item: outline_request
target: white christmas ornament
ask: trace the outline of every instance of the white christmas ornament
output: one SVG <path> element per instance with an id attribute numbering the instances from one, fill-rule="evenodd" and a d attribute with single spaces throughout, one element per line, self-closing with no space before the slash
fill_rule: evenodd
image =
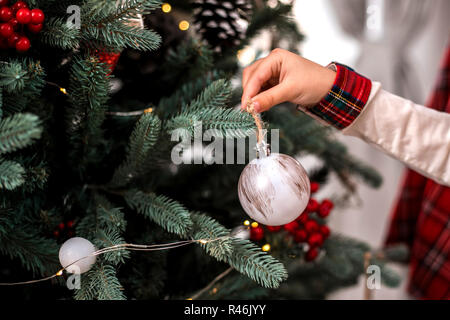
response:
<path id="1" fill-rule="evenodd" d="M 258 146 L 259 150 L 259 157 L 253 160 L 246 166 L 241 174 L 238 185 L 238 194 L 241 205 L 247 214 L 254 220 L 262 224 L 272 226 L 277 226 L 286 224 L 296 219 L 305 209 L 310 197 L 310 182 L 305 170 L 298 161 L 291 157 L 283 154 L 274 153 L 270 154 L 265 147 Z"/>
<path id="2" fill-rule="evenodd" d="M 88 271 L 96 261 L 96 256 L 90 255 L 96 250 L 93 244 L 89 241 L 83 238 L 79 237 L 75 237 L 67 240 L 61 247 L 59 251 L 59 259 L 62 266 L 66 268 L 67 272 L 72 273 L 80 274 Z"/>

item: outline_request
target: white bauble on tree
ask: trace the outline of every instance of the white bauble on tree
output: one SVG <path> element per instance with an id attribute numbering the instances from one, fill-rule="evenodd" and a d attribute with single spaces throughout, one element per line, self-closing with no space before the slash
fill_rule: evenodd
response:
<path id="1" fill-rule="evenodd" d="M 298 161 L 287 155 L 275 153 L 269 154 L 269 152 L 260 152 L 260 157 L 253 160 L 246 166 L 241 174 L 238 185 L 238 192 L 240 203 L 247 214 L 254 220 L 260 223 L 271 226 L 277 226 L 286 224 L 293 221 L 303 212 L 307 205 L 310 197 L 310 182 L 307 174 L 305 170 Z"/>
<path id="2" fill-rule="evenodd" d="M 61 247 L 59 251 L 59 259 L 62 266 L 70 273 L 75 273 L 80 274 L 88 271 L 96 261 L 96 256 L 92 255 L 96 250 L 93 244 L 89 240 L 79 237 L 74 237 L 67 240 Z"/>

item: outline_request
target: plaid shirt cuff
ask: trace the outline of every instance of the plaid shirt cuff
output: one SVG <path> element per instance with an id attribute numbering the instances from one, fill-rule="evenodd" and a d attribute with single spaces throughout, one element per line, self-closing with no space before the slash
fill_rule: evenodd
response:
<path id="1" fill-rule="evenodd" d="M 358 116 L 362 111 L 366 104 L 370 95 L 372 84 L 371 80 L 357 73 L 352 69 L 344 65 L 334 62 L 330 65 L 336 70 L 336 77 L 332 88 L 324 98 L 316 105 L 305 110 L 305 111 L 328 124 L 332 125 L 338 129 L 343 129 L 350 125 Z"/>

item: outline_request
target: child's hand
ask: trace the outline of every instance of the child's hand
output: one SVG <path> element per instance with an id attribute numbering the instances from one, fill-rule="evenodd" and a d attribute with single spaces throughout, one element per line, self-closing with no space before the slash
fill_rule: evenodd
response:
<path id="1" fill-rule="evenodd" d="M 307 107 L 318 103 L 328 92 L 332 87 L 336 74 L 335 72 L 331 70 L 288 51 L 281 49 L 275 49 L 266 57 L 258 60 L 244 69 L 242 82 L 243 86 L 242 104 L 242 108 L 246 108 L 247 101 L 251 98 L 254 103 L 255 111 L 260 112 L 265 111 L 278 104 L 287 101 Z"/>

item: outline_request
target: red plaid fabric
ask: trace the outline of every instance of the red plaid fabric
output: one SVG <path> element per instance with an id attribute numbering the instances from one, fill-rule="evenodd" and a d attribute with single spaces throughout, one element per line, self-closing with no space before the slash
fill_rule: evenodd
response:
<path id="1" fill-rule="evenodd" d="M 399 243 L 406 243 L 411 247 L 410 262 L 410 276 L 408 288 L 410 293 L 420 299 L 450 299 L 450 261 L 449 257 L 450 245 L 450 188 L 441 185 L 411 170 L 407 170 L 402 190 L 394 211 L 386 242 L 386 244 Z M 343 65 L 335 63 L 337 70 L 336 80 L 328 95 L 317 105 L 307 110 L 309 112 L 339 129 L 343 129 L 353 122 L 364 108 L 371 91 L 371 81 Z M 440 111 L 450 112 L 449 91 L 450 85 L 449 81 L 450 53 L 449 47 L 446 53 L 438 84 L 427 106 Z"/>
<path id="2" fill-rule="evenodd" d="M 316 105 L 307 109 L 308 112 L 324 120 L 328 123 L 339 129 L 344 129 L 355 120 L 365 106 L 370 94 L 372 86 L 372 82 L 368 79 L 357 73 L 352 69 L 339 63 L 333 62 L 336 69 L 336 77 L 332 88 L 326 96 Z"/>
<path id="3" fill-rule="evenodd" d="M 450 299 L 450 260 L 449 256 L 450 246 L 450 188 L 442 186 L 431 180 L 426 178 L 411 170 L 407 170 L 404 180 L 403 187 L 394 211 L 386 242 L 387 244 L 403 242 L 407 243 L 411 248 L 409 290 L 412 295 L 424 299 Z M 442 70 L 435 90 L 427 106 L 437 110 L 449 113 L 450 109 L 449 91 L 450 85 L 449 75 L 450 61 L 450 48 L 447 48 Z"/>

